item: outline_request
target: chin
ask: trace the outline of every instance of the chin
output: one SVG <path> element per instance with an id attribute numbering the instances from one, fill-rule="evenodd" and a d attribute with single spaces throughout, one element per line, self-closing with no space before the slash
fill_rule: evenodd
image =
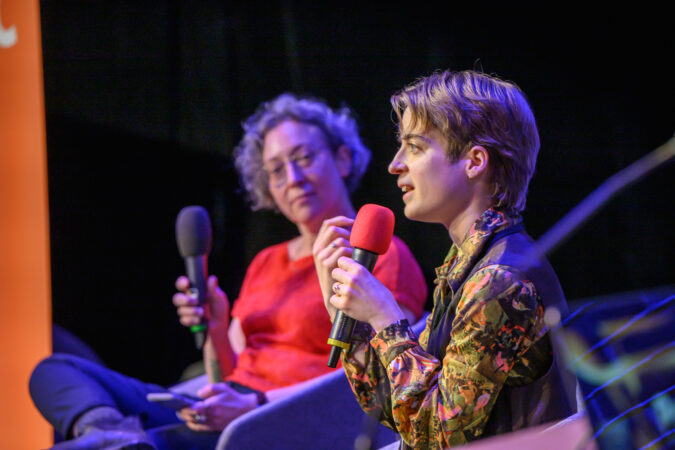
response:
<path id="1" fill-rule="evenodd" d="M 418 220 L 416 216 L 416 214 L 414 208 L 407 204 L 407 205 L 404 206 L 404 211 L 403 209 L 404 214 L 408 219 L 413 220 Z"/>
<path id="2" fill-rule="evenodd" d="M 427 212 L 416 209 L 410 205 L 406 205 L 404 209 L 404 215 L 409 219 L 415 221 L 427 223 L 436 223 L 437 221 L 432 218 L 432 215 Z"/>
<path id="3" fill-rule="evenodd" d="M 324 221 L 320 217 L 322 212 L 314 208 L 302 208 L 302 210 L 298 211 L 294 214 L 295 224 L 308 224 L 318 221 L 316 220 Z"/>

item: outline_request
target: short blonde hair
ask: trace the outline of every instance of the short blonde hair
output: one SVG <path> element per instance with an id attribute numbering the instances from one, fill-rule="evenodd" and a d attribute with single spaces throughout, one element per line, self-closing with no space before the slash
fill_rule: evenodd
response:
<path id="1" fill-rule="evenodd" d="M 364 145 L 359 135 L 356 121 L 350 109 L 346 107 L 333 110 L 319 99 L 307 97 L 302 98 L 290 93 L 283 93 L 277 97 L 260 105 L 254 114 L 243 123 L 244 135 L 234 151 L 235 164 L 253 210 L 266 209 L 277 209 L 268 187 L 267 176 L 263 168 L 262 151 L 266 133 L 286 119 L 316 126 L 321 130 L 333 154 L 343 145 L 349 148 L 351 160 L 351 171 L 345 179 L 345 185 L 350 193 L 357 188 L 370 160 L 371 152 Z"/>
<path id="2" fill-rule="evenodd" d="M 447 152 L 451 161 L 455 162 L 474 146 L 483 146 L 488 152 L 490 161 L 493 203 L 497 209 L 522 211 L 525 207 L 528 184 L 534 172 L 540 141 L 534 115 L 523 91 L 514 83 L 474 71 L 443 71 L 420 79 L 392 96 L 390 100 L 400 124 L 404 111 L 409 108 L 413 127 L 420 123 L 423 129 L 435 128 L 447 139 Z"/>

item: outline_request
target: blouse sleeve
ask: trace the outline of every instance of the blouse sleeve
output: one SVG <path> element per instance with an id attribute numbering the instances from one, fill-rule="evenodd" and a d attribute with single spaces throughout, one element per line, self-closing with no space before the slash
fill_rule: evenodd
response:
<path id="1" fill-rule="evenodd" d="M 360 341 L 343 356 L 343 366 L 359 402 L 365 411 L 379 418 L 384 424 L 397 431 L 408 445 L 415 447 L 444 447 L 461 444 L 480 436 L 499 393 L 513 365 L 544 333 L 543 308 L 533 285 L 500 266 L 490 266 L 477 272 L 465 283 L 452 327 L 450 339 L 443 362 L 426 352 L 407 324 L 398 322 L 375 334 L 366 335 L 366 330 L 359 330 Z M 365 350 L 365 364 L 360 364 L 354 355 Z M 426 344 L 430 317 L 421 344 Z"/>

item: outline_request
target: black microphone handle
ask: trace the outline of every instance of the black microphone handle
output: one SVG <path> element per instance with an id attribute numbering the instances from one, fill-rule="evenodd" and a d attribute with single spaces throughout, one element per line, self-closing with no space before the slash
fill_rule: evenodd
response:
<path id="1" fill-rule="evenodd" d="M 338 310 L 334 319 L 328 343 L 332 345 L 327 367 L 336 368 L 342 349 L 349 349 L 351 342 L 351 338 L 356 321 L 352 318 Z M 355 247 L 351 258 L 365 267 L 371 273 L 379 255 L 370 251 Z"/>
<path id="2" fill-rule="evenodd" d="M 203 307 L 205 303 L 207 288 L 206 284 L 207 264 L 207 259 L 206 255 L 199 255 L 197 256 L 190 256 L 184 258 L 187 275 L 190 282 L 190 286 L 189 290 L 191 294 L 197 298 L 199 306 Z M 197 349 L 202 349 L 205 341 L 207 326 L 206 318 L 203 315 L 200 324 L 191 326 L 190 329 L 192 331 Z"/>

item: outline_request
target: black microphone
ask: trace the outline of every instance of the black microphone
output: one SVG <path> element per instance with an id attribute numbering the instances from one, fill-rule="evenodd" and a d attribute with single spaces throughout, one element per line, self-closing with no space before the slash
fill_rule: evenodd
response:
<path id="1" fill-rule="evenodd" d="M 354 248 L 352 259 L 362 265 L 371 273 L 380 254 L 384 254 L 388 249 L 392 238 L 395 218 L 393 212 L 388 208 L 373 204 L 366 204 L 359 211 L 355 219 L 350 236 L 350 243 Z M 338 309 L 335 317 L 328 342 L 332 346 L 327 366 L 332 368 L 336 367 L 341 351 L 350 349 L 351 343 L 351 338 L 356 321 Z"/>
<path id="2" fill-rule="evenodd" d="M 190 282 L 190 293 L 198 298 L 198 305 L 204 307 L 207 290 L 206 282 L 207 276 L 207 260 L 212 244 L 212 229 L 208 213 L 202 206 L 189 206 L 182 209 L 177 216 L 175 228 L 177 245 L 180 253 L 184 260 L 187 276 Z M 196 347 L 200 350 L 204 344 L 207 328 L 206 317 L 202 317 L 201 323 L 190 327 L 194 336 Z"/>

